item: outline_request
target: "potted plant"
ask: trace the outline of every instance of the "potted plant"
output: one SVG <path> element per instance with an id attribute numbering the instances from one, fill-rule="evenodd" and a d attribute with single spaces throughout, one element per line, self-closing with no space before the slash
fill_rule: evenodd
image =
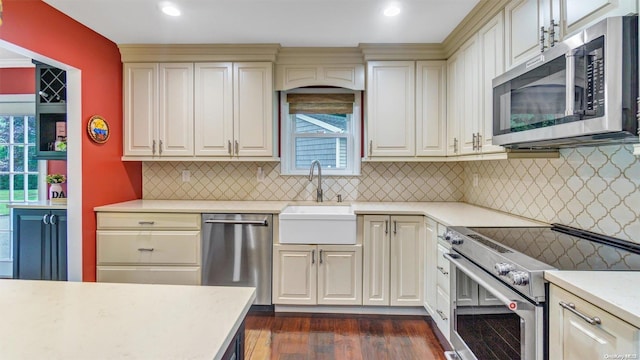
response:
<path id="1" fill-rule="evenodd" d="M 66 176 L 63 174 L 48 174 L 46 178 L 47 183 L 50 184 L 49 191 L 49 200 L 53 203 L 66 203 L 66 196 L 62 188 L 61 184 L 66 182 Z"/>

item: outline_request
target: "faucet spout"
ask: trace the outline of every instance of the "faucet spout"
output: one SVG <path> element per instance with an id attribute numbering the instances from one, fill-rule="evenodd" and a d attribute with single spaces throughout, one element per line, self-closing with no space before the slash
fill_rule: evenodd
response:
<path id="1" fill-rule="evenodd" d="M 319 202 L 323 202 L 322 176 L 321 165 L 319 161 L 320 160 L 313 160 L 311 163 L 309 177 L 309 182 L 313 181 L 313 179 L 314 167 L 317 166 L 318 170 L 318 182 L 316 194 L 317 196 L 316 201 Z"/>

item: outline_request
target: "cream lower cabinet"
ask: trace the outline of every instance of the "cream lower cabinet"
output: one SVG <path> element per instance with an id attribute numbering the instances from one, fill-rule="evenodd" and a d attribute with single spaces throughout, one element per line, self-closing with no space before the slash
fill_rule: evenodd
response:
<path id="1" fill-rule="evenodd" d="M 197 285 L 201 284 L 201 251 L 200 214 L 140 213 L 97 213 L 97 282 L 176 284 Z"/>
<path id="2" fill-rule="evenodd" d="M 363 305 L 391 306 L 423 306 L 424 278 L 424 260 L 425 230 L 423 216 L 402 216 L 364 215 L 364 233 L 363 246 L 364 250 L 363 273 Z"/>
<path id="3" fill-rule="evenodd" d="M 549 360 L 561 359 L 566 360 L 627 359 L 636 358 L 640 352 L 640 330 L 632 325 L 579 297 L 553 284 L 550 286 L 549 309 Z M 591 324 L 586 320 L 600 319 L 600 324 Z"/>
<path id="4" fill-rule="evenodd" d="M 362 305 L 362 245 L 287 245 L 275 244 L 274 249 L 273 302 L 277 305 Z"/>
<path id="5" fill-rule="evenodd" d="M 424 268 L 426 280 L 425 282 L 424 307 L 430 315 L 438 328 L 448 341 L 450 338 L 450 311 L 451 307 L 450 298 L 450 265 L 448 260 L 444 258 L 444 254 L 449 252 L 449 244 L 444 241 L 445 226 L 430 218 L 426 218 L 426 232 L 425 263 Z"/>

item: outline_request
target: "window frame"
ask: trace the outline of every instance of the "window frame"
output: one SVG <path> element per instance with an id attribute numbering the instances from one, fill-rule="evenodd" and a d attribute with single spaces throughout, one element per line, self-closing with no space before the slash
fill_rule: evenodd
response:
<path id="1" fill-rule="evenodd" d="M 323 167 L 321 174 L 331 176 L 359 176 L 361 172 L 361 158 L 360 154 L 361 140 L 361 91 L 339 88 L 298 88 L 286 91 L 282 91 L 280 95 L 281 151 L 280 157 L 281 163 L 281 175 L 309 175 L 309 169 L 297 169 L 295 165 L 296 154 L 295 149 L 296 138 L 301 137 L 307 138 L 311 137 L 320 138 L 347 138 L 347 166 L 343 169 L 328 169 Z M 350 121 L 349 132 L 342 134 L 314 134 L 310 133 L 296 134 L 294 121 L 290 121 L 291 117 L 289 113 L 289 105 L 287 101 L 287 94 L 294 93 L 354 94 L 354 99 L 353 110 Z"/>

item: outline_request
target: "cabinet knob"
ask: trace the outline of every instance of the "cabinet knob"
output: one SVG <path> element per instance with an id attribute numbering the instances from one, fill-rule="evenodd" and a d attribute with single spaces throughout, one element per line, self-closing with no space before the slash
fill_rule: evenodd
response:
<path id="1" fill-rule="evenodd" d="M 49 221 L 51 225 L 56 225 L 56 216 L 57 215 L 53 214 L 51 215 L 50 216 Z"/>
<path id="2" fill-rule="evenodd" d="M 49 221 L 48 220 L 50 215 L 48 214 L 46 214 L 44 215 L 42 220 L 45 225 L 49 225 Z"/>

